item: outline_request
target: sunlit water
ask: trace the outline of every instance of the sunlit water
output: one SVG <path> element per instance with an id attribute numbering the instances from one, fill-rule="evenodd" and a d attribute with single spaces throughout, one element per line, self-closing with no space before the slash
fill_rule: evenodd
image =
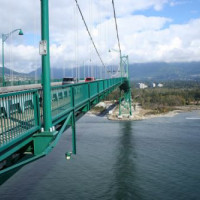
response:
<path id="1" fill-rule="evenodd" d="M 44 200 L 48 199 L 87 200 L 93 199 L 104 200 L 111 199 L 124 200 L 128 199 L 133 200 L 137 199 L 146 200 L 196 200 L 200 199 L 200 118 L 200 111 L 184 113 L 171 117 L 156 118 L 148 120 L 131 122 L 117 122 L 109 121 L 105 118 L 84 116 L 77 124 L 77 155 L 72 157 L 70 161 L 65 160 L 64 153 L 71 149 L 71 132 L 68 130 L 63 136 L 61 140 L 54 150 L 47 156 L 37 161 L 25 166 L 0 187 L 0 199 L 4 200 L 9 199 L 17 200 L 20 199 L 40 199 Z"/>

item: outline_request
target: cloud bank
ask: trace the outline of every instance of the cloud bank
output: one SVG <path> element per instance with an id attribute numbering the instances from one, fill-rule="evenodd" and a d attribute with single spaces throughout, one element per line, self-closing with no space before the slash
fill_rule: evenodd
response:
<path id="1" fill-rule="evenodd" d="M 175 25 L 173 17 L 165 17 L 161 15 L 166 6 L 177 6 L 180 2 L 168 0 L 124 0 L 123 3 L 119 0 L 115 0 L 120 40 L 123 54 L 129 55 L 130 63 L 136 62 L 140 63 L 149 62 L 181 62 L 200 61 L 200 18 L 191 19 L 184 23 Z M 77 9 L 74 0 L 61 0 L 57 1 L 49 0 L 50 27 L 50 39 L 51 67 L 64 68 L 77 66 L 90 63 L 94 65 L 102 65 L 95 52 Z M 24 32 L 24 36 L 20 37 L 15 34 L 6 41 L 5 46 L 5 66 L 20 72 L 29 72 L 38 68 L 41 64 L 38 47 L 40 39 L 40 1 L 29 1 L 23 0 L 19 3 L 14 0 L 1 1 L 0 14 L 1 21 L 0 26 L 1 33 L 7 33 L 16 28 L 22 28 Z M 111 1 L 105 0 L 78 0 L 82 11 L 97 47 L 103 60 L 106 65 L 119 64 L 119 57 L 117 52 L 108 52 L 109 49 L 117 49 L 117 42 L 113 16 Z M 155 11 L 156 15 L 149 16 L 145 15 L 146 11 L 151 10 Z M 137 15 L 137 11 L 142 11 L 144 14 Z"/>

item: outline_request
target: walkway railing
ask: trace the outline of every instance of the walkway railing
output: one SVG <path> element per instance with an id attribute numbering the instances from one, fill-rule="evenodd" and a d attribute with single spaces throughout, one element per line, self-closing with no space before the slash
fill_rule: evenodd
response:
<path id="1" fill-rule="evenodd" d="M 4 94 L 0 94 L 0 154 L 5 149 L 31 136 L 35 133 L 41 129 L 43 122 L 43 113 L 42 109 L 43 105 L 42 98 L 42 90 L 31 90 L 27 91 L 23 91 L 14 93 Z M 66 118 L 69 113 L 73 110 L 77 110 L 81 106 L 83 106 L 89 103 L 94 99 L 98 99 L 97 103 L 103 97 L 109 93 L 118 86 L 121 85 L 124 80 L 123 78 L 113 78 L 115 79 L 99 80 L 91 82 L 86 82 L 75 84 L 59 86 L 55 86 L 51 88 L 51 101 L 52 119 L 54 127 L 58 122 L 59 123 Z M 3 159 L 1 157 L 0 161 Z"/>
<path id="2" fill-rule="evenodd" d="M 16 143 L 20 137 L 20 139 L 21 139 L 30 135 L 37 131 L 40 127 L 39 109 L 38 102 L 38 95 L 37 90 L 32 90 L 28 91 L 24 91 L 15 93 L 5 94 L 1 94 L 0 97 L 0 148 L 5 147 L 9 144 Z"/>

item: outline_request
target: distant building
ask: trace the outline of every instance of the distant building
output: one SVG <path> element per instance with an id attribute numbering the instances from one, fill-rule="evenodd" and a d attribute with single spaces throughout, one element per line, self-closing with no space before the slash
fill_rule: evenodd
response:
<path id="1" fill-rule="evenodd" d="M 156 83 L 152 83 L 152 87 L 155 88 L 156 87 Z"/>
<path id="2" fill-rule="evenodd" d="M 148 87 L 147 85 L 143 83 L 139 83 L 139 87 L 140 89 L 144 89 Z"/>
<path id="3" fill-rule="evenodd" d="M 160 83 L 156 86 L 160 87 L 163 87 L 163 84 Z"/>

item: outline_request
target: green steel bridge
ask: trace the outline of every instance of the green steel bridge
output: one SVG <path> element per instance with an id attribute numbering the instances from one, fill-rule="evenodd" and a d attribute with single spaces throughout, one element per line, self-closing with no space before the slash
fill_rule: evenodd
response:
<path id="1" fill-rule="evenodd" d="M 48 0 L 41 0 L 41 33 L 40 52 L 42 60 L 42 87 L 33 89 L 24 89 L 20 91 L 10 92 L 0 94 L 0 182 L 2 181 L 1 176 L 16 170 L 24 165 L 42 157 L 46 155 L 54 148 L 64 131 L 71 126 L 72 130 L 72 150 L 66 153 L 66 159 L 70 158 L 71 154 L 76 154 L 76 121 L 86 113 L 94 106 L 102 100 L 116 88 L 120 88 L 120 95 L 119 104 L 123 100 L 127 102 L 129 113 L 131 116 L 131 96 L 128 69 L 128 56 L 122 56 L 118 37 L 120 60 L 120 76 L 114 78 L 97 80 L 90 82 L 84 82 L 75 84 L 65 85 L 51 86 L 50 75 L 50 59 L 49 36 L 49 25 Z M 96 51 L 104 67 L 104 64 L 89 33 L 91 39 L 94 45 Z M 4 82 L 2 86 L 7 86 Z M 121 110 L 119 108 L 119 114 L 121 114 Z M 82 19 L 84 19 L 82 14 L 81 12 Z M 114 8 L 114 0 L 113 3 Z"/>
<path id="2" fill-rule="evenodd" d="M 119 77 L 120 78 L 115 78 L 90 82 L 85 82 L 76 84 L 55 86 L 51 87 L 51 109 L 52 125 L 49 130 L 45 130 L 45 103 L 43 100 L 43 89 L 36 89 L 0 94 L 0 175 L 8 171 L 33 161 L 48 154 L 58 141 L 64 131 L 71 126 L 72 130 L 72 153 L 76 155 L 76 121 L 94 106 L 102 100 L 109 94 L 118 87 L 124 91 L 124 95 L 129 96 L 128 101 L 130 100 L 130 88 L 128 79 Z M 65 155 L 70 156 L 71 152 L 70 152 Z"/>

